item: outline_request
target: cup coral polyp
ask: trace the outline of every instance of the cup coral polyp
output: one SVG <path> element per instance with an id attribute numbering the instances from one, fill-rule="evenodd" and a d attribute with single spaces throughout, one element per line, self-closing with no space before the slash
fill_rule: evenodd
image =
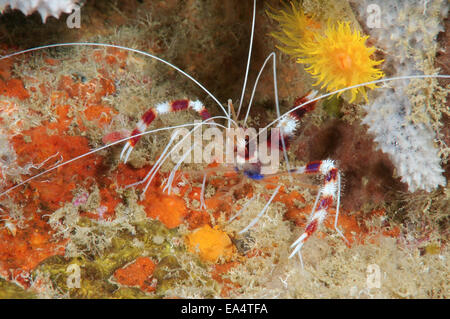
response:
<path id="1" fill-rule="evenodd" d="M 291 2 L 291 8 L 284 2 L 284 10 L 279 10 L 278 12 L 268 5 L 268 6 L 271 11 L 266 11 L 269 17 L 280 23 L 281 31 L 279 32 L 271 32 L 270 35 L 280 41 L 284 46 L 277 46 L 280 50 L 290 55 L 296 55 L 299 44 L 305 40 L 313 38 L 315 32 L 320 29 L 320 23 L 305 14 L 299 3 L 295 2 Z"/>
<path id="2" fill-rule="evenodd" d="M 322 27 L 320 22 L 315 19 L 315 17 L 306 15 L 298 2 L 292 2 L 290 7 L 285 4 L 283 9 L 277 11 L 269 6 L 271 11 L 267 11 L 268 16 L 279 23 L 281 30 L 269 34 L 280 42 L 282 46 L 277 46 L 280 50 L 296 58 L 298 63 L 307 64 L 306 70 L 318 81 L 314 85 L 321 84 L 329 92 L 355 85 L 380 79 L 385 74 L 376 67 L 384 60 L 375 61 L 371 57 L 377 48 L 367 47 L 365 43 L 368 37 L 363 35 L 357 30 L 352 30 L 349 22 L 339 22 L 335 25 L 329 21 L 326 27 Z M 367 102 L 366 88 L 376 88 L 375 83 L 350 90 L 350 102 L 354 101 L 360 91 Z"/>
<path id="3" fill-rule="evenodd" d="M 349 22 L 338 22 L 337 26 L 334 26 L 329 23 L 323 35 L 318 33 L 312 40 L 300 44 L 297 53 L 297 63 L 304 63 L 309 65 L 305 70 L 312 74 L 317 81 L 314 85 L 322 84 L 322 88 L 326 87 L 328 92 L 363 83 L 380 79 L 385 74 L 375 66 L 383 62 L 383 60 L 376 61 L 371 58 L 376 49 L 375 47 L 367 47 L 365 43 L 369 36 L 362 36 L 360 32 L 356 30 L 352 30 Z M 365 88 L 376 88 L 376 84 L 369 84 L 369 85 L 356 88 L 350 89 L 351 97 L 350 102 L 354 101 L 358 93 L 362 93 L 367 102 L 367 97 Z"/>

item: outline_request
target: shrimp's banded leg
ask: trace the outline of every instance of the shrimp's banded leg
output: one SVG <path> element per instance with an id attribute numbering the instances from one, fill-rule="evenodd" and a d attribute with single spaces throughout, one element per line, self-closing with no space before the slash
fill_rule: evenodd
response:
<path id="1" fill-rule="evenodd" d="M 304 232 L 290 247 L 294 249 L 289 257 L 292 258 L 297 253 L 299 253 L 303 245 L 316 231 L 328 214 L 328 211 L 334 200 L 336 200 L 337 206 L 334 227 L 341 237 L 342 236 L 346 242 L 347 241 L 342 232 L 338 229 L 337 225 L 339 213 L 340 195 L 340 174 L 333 160 L 325 160 L 312 162 L 302 167 L 296 169 L 292 169 L 290 173 L 305 174 L 322 174 L 324 177 L 324 183 L 318 193 L 307 225 Z"/>
<path id="2" fill-rule="evenodd" d="M 131 134 L 132 138 L 128 140 L 121 153 L 120 158 L 124 160 L 124 163 L 126 163 L 132 150 L 137 143 L 141 137 L 139 134 L 144 133 L 147 128 L 157 117 L 157 116 L 171 112 L 181 111 L 184 110 L 191 109 L 195 111 L 201 116 L 202 120 L 208 119 L 211 117 L 208 111 L 200 101 L 193 101 L 186 99 L 176 100 L 157 104 L 154 108 L 151 108 L 144 113 L 141 118 L 136 127 Z"/>
<path id="3" fill-rule="evenodd" d="M 316 96 L 318 92 L 313 90 L 308 93 L 302 97 L 298 98 L 295 100 L 293 108 L 300 105 L 305 104 L 300 108 L 294 111 L 283 116 L 275 127 L 275 128 L 279 129 L 278 142 L 278 148 L 283 151 L 283 147 L 287 149 L 289 146 L 289 139 L 294 136 L 300 121 L 306 113 L 314 110 L 316 106 L 316 101 L 308 103 L 311 100 Z M 249 144 L 248 140 L 244 141 L 245 145 L 245 160 L 249 161 L 254 159 L 256 155 L 257 156 L 256 152 L 252 154 L 249 153 Z M 272 139 L 267 139 L 267 145 L 269 149 L 273 147 L 272 143 Z"/>
<path id="4" fill-rule="evenodd" d="M 301 107 L 283 116 L 275 127 L 280 130 L 279 144 L 278 145 L 281 150 L 284 145 L 287 149 L 289 145 L 289 139 L 295 135 L 295 132 L 298 127 L 300 121 L 306 113 L 310 112 L 314 110 L 316 106 L 316 101 L 308 103 L 311 100 L 316 96 L 318 92 L 313 90 L 306 95 L 295 100 L 293 108 L 300 105 L 305 104 Z M 269 145 L 271 140 L 268 140 Z"/>

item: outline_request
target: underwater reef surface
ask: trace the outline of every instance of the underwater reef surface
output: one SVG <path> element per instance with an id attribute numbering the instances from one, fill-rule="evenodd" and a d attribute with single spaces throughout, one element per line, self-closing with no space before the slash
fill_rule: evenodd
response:
<path id="1" fill-rule="evenodd" d="M 164 163 L 143 195 L 145 183 L 127 187 L 144 179 L 171 139 L 168 131 L 143 136 L 125 164 L 120 159 L 123 142 L 53 169 L 57 165 L 130 135 L 145 111 L 158 103 L 180 99 L 201 100 L 213 116 L 222 115 L 220 107 L 191 81 L 164 64 L 138 54 L 116 48 L 85 46 L 67 46 L 40 50 L 0 60 L 0 248 L 0 298 L 395 298 L 448 298 L 449 251 L 448 246 L 450 202 L 448 148 L 450 137 L 446 79 L 420 81 L 411 86 L 390 81 L 389 88 L 368 89 L 368 100 L 336 96 L 321 100 L 315 110 L 303 118 L 287 153 L 291 167 L 329 158 L 336 160 L 343 177 L 338 225 L 346 241 L 334 230 L 335 207 L 302 249 L 303 267 L 297 258 L 289 259 L 291 244 L 304 232 L 321 180 L 278 175 L 258 182 L 220 164 L 182 164 L 176 173 L 170 195 L 164 187 L 175 165 L 171 160 Z M 44 25 L 38 13 L 26 17 L 19 11 L 6 12 L 0 16 L 0 55 L 46 44 L 74 42 L 108 43 L 142 50 L 168 60 L 197 79 L 225 105 L 229 98 L 238 106 L 244 79 L 250 37 L 253 1 L 86 1 L 80 10 L 80 28 L 68 28 L 65 13 L 58 19 L 49 16 Z M 403 70 L 448 74 L 448 18 L 444 12 L 436 13 L 443 1 L 427 1 L 428 13 L 399 0 L 399 7 L 412 15 L 407 17 L 432 24 L 436 27 L 420 52 L 400 51 L 368 27 L 364 4 L 328 0 L 296 2 L 305 14 L 325 26 L 327 20 L 346 21 L 369 37 L 367 43 L 376 47 L 375 58 L 386 61 L 378 66 L 386 75 L 396 74 L 389 66 L 401 59 Z M 399 100 L 410 106 L 415 126 L 425 125 L 435 136 L 428 141 L 435 150 L 433 165 L 442 169 L 435 185 L 416 190 L 423 167 L 418 166 L 412 193 L 396 160 L 384 152 L 366 125 L 370 107 L 385 108 Z M 319 87 L 303 65 L 277 49 L 279 42 L 269 34 L 279 27 L 266 11 L 287 9 L 278 1 L 257 1 L 255 31 L 244 111 L 249 102 L 252 86 L 265 59 L 272 51 L 276 51 L 278 94 L 282 113 L 290 109 L 298 98 Z M 248 123 L 255 128 L 263 127 L 276 118 L 272 68 L 269 64 L 260 77 Z M 148 129 L 188 123 L 200 119 L 194 112 L 183 111 L 158 117 Z M 245 233 L 240 233 L 261 212 L 277 188 L 278 192 L 260 220 Z M 370 286 L 367 275 L 374 269 L 381 273 L 380 281 Z M 10 191 L 12 187 L 48 169 L 52 170 Z M 280 155 L 281 169 L 286 171 L 286 163 Z M 404 23 L 389 18 L 390 25 Z"/>

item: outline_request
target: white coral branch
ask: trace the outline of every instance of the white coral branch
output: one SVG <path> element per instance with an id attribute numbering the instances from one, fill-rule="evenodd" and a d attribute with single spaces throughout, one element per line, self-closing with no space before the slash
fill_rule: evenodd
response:
<path id="1" fill-rule="evenodd" d="M 431 191 L 440 185 L 444 186 L 446 182 L 440 163 L 439 151 L 434 144 L 436 133 L 426 121 L 422 123 L 415 123 L 411 120 L 413 109 L 407 87 L 409 83 L 397 82 L 394 89 L 380 89 L 379 94 L 371 104 L 365 107 L 367 114 L 362 122 L 370 127 L 368 131 L 374 135 L 379 148 L 389 155 L 402 181 L 408 184 L 409 190 L 413 192 L 419 189 Z M 421 60 L 431 52 L 436 51 L 436 35 L 444 29 L 441 22 L 448 12 L 448 4 L 442 0 L 433 0 L 427 1 L 426 8 L 427 16 L 422 9 L 424 5 L 423 0 L 401 0 L 395 1 L 373 0 L 358 1 L 360 18 L 363 23 L 367 18 L 366 6 L 374 3 L 380 7 L 381 21 L 381 27 L 368 30 L 373 39 L 377 40 L 377 46 L 383 49 L 386 55 L 384 68 L 390 76 L 399 76 L 423 73 L 417 60 Z M 424 107 L 423 115 L 424 119 L 429 116 Z"/>
<path id="2" fill-rule="evenodd" d="M 2 12 L 8 7 L 12 10 L 17 9 L 24 13 L 25 15 L 29 15 L 37 11 L 38 11 L 41 16 L 44 24 L 48 16 L 52 16 L 58 19 L 61 13 L 71 13 L 75 9 L 76 5 L 79 0 L 0 0 L 0 12 Z"/>

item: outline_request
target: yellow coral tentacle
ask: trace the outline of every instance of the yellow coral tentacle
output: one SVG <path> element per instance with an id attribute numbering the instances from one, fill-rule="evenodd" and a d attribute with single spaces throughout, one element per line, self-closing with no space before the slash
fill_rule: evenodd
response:
<path id="1" fill-rule="evenodd" d="M 352 30 L 350 23 L 346 21 L 335 24 L 329 20 L 325 28 L 320 31 L 320 24 L 311 17 L 305 15 L 299 3 L 292 1 L 290 7 L 285 4 L 283 9 L 277 11 L 269 6 L 268 16 L 280 23 L 280 31 L 269 33 L 282 44 L 276 47 L 280 50 L 296 58 L 297 63 L 306 64 L 305 70 L 317 81 L 314 85 L 318 85 L 330 92 L 351 86 L 380 79 L 385 75 L 378 67 L 384 60 L 377 61 L 371 58 L 376 48 L 366 46 L 367 37 L 357 30 Z M 360 93 L 367 102 L 366 88 L 372 89 L 378 87 L 374 84 L 363 87 L 354 88 L 349 91 L 350 102 L 354 102 Z"/>

